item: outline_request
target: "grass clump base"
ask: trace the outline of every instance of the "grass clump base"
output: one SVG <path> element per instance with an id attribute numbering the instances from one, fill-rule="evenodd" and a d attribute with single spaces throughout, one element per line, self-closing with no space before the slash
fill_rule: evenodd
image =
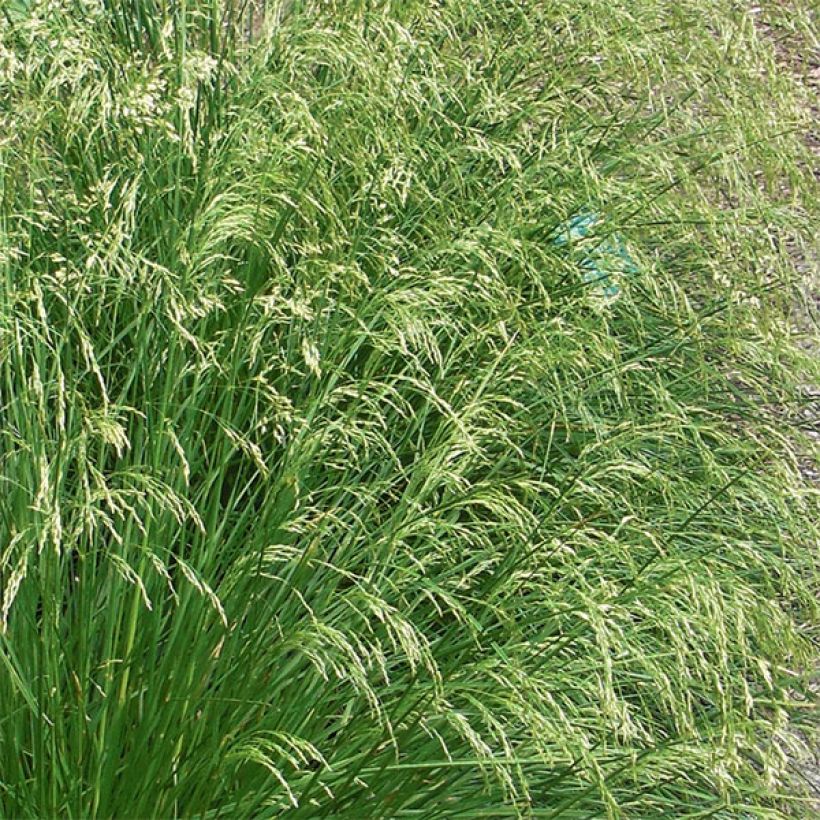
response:
<path id="1" fill-rule="evenodd" d="M 0 10 L 0 806 L 3 816 L 130 817 L 776 817 L 804 806 L 787 773 L 813 648 L 816 498 L 802 484 L 796 464 L 801 383 L 814 367 L 792 343 L 786 323 L 796 282 L 792 257 L 812 208 L 792 91 L 746 17 L 719 1 L 706 20 L 700 2 L 286 2 L 270 4 L 251 41 L 238 3 L 145 0 L 18 0 Z"/>

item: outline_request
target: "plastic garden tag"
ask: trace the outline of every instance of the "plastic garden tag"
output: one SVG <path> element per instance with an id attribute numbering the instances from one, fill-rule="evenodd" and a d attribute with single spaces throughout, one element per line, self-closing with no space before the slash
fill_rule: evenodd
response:
<path id="1" fill-rule="evenodd" d="M 603 220 L 599 213 L 588 211 L 581 211 L 566 222 L 558 235 L 553 241 L 556 246 L 577 246 L 582 249 L 581 265 L 583 281 L 587 283 L 600 283 L 599 293 L 605 303 L 610 303 L 619 296 L 621 289 L 617 281 L 620 276 L 637 273 L 637 267 L 621 235 L 617 233 L 602 237 L 594 236 L 594 230 Z"/>

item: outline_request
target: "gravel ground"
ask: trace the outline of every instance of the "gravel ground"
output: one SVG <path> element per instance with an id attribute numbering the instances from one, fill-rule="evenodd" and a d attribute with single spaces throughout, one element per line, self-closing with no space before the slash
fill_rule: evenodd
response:
<path id="1" fill-rule="evenodd" d="M 773 22 L 760 6 L 752 5 L 749 10 L 754 17 L 759 33 L 773 45 L 779 67 L 791 74 L 804 88 L 813 126 L 804 136 L 813 157 L 812 167 L 808 169 L 820 182 L 820 51 L 818 44 L 820 6 L 809 12 L 811 26 L 803 33 Z M 813 253 L 799 255 L 795 260 L 798 268 L 805 275 L 804 300 L 795 309 L 795 329 L 808 349 L 820 356 L 820 252 L 816 245 Z M 804 782 L 813 798 L 806 808 L 805 817 L 820 817 L 820 737 L 816 733 L 813 738 L 801 737 L 810 746 L 812 753 L 809 758 L 794 762 L 797 775 Z M 807 384 L 805 388 L 808 401 L 803 413 L 808 434 L 820 448 L 820 385 Z M 814 457 L 807 455 L 801 463 L 805 478 L 820 487 L 820 465 Z M 768 4 L 776 8 L 785 23 L 793 9 L 799 15 L 801 0 L 782 0 Z M 814 684 L 815 708 L 820 700 L 820 669 Z"/>

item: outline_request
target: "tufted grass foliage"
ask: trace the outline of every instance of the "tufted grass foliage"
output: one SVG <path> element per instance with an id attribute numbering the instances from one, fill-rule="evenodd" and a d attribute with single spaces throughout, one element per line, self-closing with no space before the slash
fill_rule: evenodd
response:
<path id="1" fill-rule="evenodd" d="M 806 670 L 815 658 L 817 497 L 799 477 L 805 383 L 818 369 L 793 341 L 787 321 L 800 282 L 792 260 L 816 214 L 793 88 L 750 22 L 732 3 L 689 0 L 268 2 L 262 24 L 243 3 L 207 0 L 13 0 L 0 6 L 0 811 L 8 817 L 777 817 L 805 806 L 788 770 L 808 721 Z M 583 270 L 613 246 L 632 261 L 619 268 L 599 259 L 609 290 Z M 561 241 L 571 219 L 595 212 L 591 237 Z"/>

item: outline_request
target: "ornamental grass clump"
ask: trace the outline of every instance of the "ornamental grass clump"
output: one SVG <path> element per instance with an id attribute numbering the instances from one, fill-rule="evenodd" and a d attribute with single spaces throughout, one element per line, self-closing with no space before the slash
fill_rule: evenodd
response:
<path id="1" fill-rule="evenodd" d="M 5 817 L 776 817 L 805 805 L 789 771 L 811 718 L 805 699 L 815 650 L 817 498 L 800 478 L 802 387 L 818 369 L 792 341 L 787 321 L 798 282 L 794 262 L 815 208 L 792 89 L 748 20 L 728 2 L 627 2 L 268 2 L 263 19 L 222 0 L 13 0 L 0 8 L 0 808 Z"/>

